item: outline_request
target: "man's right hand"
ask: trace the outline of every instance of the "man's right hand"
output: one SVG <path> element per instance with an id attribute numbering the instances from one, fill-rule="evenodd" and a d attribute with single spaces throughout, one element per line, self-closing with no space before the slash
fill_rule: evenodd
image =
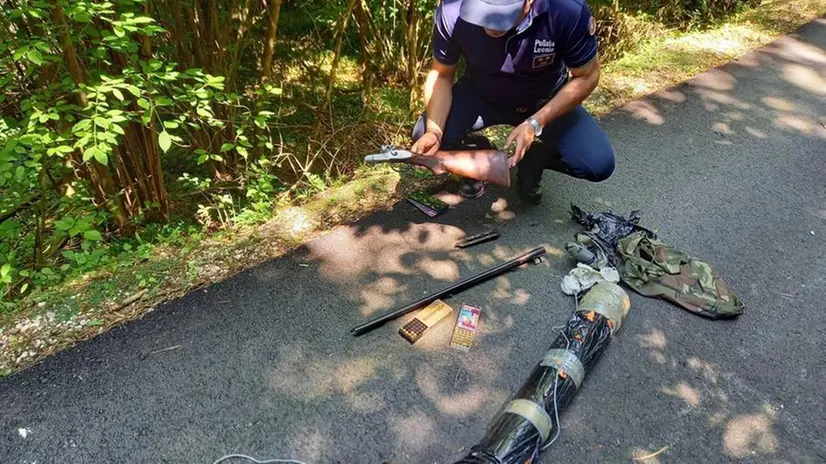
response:
<path id="1" fill-rule="evenodd" d="M 428 155 L 433 155 L 440 149 L 440 138 L 436 133 L 429 131 L 423 134 L 413 145 L 411 149 L 412 152 Z"/>

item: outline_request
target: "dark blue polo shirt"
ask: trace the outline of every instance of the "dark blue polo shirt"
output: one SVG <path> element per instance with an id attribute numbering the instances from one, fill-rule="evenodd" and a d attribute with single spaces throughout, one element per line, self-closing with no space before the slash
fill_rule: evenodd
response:
<path id="1" fill-rule="evenodd" d="M 591 12 L 584 0 L 534 0 L 531 11 L 517 28 L 500 38 L 494 38 L 487 35 L 483 28 L 466 22 L 459 17 L 462 0 L 440 0 L 434 19 L 434 58 L 445 64 L 456 64 L 461 56 L 465 57 L 467 68 L 463 78 L 488 101 L 496 105 L 517 106 L 531 106 L 541 99 L 549 97 L 566 82 L 568 69 L 580 67 L 590 62 L 597 54 L 597 41 L 594 35 L 594 22 Z"/>

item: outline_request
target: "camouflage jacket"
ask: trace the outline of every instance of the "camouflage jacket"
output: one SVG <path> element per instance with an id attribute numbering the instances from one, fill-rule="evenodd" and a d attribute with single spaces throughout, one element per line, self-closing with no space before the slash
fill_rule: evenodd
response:
<path id="1" fill-rule="evenodd" d="M 620 271 L 622 281 L 641 294 L 650 297 L 660 297 L 676 304 L 693 313 L 712 319 L 737 317 L 744 312 L 744 305 L 720 278 L 713 267 L 638 231 L 619 240 L 617 250 L 623 261 Z"/>

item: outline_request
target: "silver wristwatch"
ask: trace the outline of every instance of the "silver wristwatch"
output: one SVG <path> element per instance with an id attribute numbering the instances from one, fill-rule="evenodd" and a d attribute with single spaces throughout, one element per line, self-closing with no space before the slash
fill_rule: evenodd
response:
<path id="1" fill-rule="evenodd" d="M 535 118 L 531 117 L 530 117 L 525 121 L 528 122 L 534 128 L 534 132 L 536 137 L 539 137 L 542 133 L 543 128 Z"/>

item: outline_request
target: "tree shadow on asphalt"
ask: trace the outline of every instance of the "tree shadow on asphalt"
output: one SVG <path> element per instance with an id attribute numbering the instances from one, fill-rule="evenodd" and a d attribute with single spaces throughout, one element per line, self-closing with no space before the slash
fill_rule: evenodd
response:
<path id="1" fill-rule="evenodd" d="M 797 422 L 815 391 L 816 356 L 796 361 L 796 370 L 769 372 L 762 364 L 774 350 L 785 357 L 792 339 L 806 352 L 817 348 L 788 325 L 769 331 L 778 317 L 775 306 L 814 301 L 815 292 L 797 287 L 802 269 L 826 275 L 813 253 L 794 253 L 804 240 L 779 245 L 764 234 L 768 228 L 792 236 L 823 222 L 826 206 L 814 207 L 806 199 L 822 194 L 822 162 L 760 150 L 772 140 L 795 137 L 822 144 L 826 131 L 813 99 L 823 99 L 826 51 L 794 36 L 694 80 L 629 105 L 604 119 L 614 138 L 619 163 L 615 179 L 593 186 L 549 173 L 544 183 L 549 200 L 540 208 L 521 207 L 512 191 L 492 189 L 479 201 L 465 202 L 446 196 L 456 207 L 434 221 L 403 202 L 354 224 L 345 225 L 291 253 L 164 306 L 145 319 L 113 331 L 0 382 L 3 431 L 31 427 L 32 437 L 0 436 L 0 447 L 12 456 L 35 456 L 47 449 L 58 449 L 63 461 L 128 460 L 137 446 L 153 449 L 165 461 L 209 462 L 229 452 L 300 459 L 309 462 L 450 462 L 481 438 L 490 419 L 524 380 L 574 306 L 560 291 L 559 280 L 572 267 L 560 249 L 577 229 L 567 215 L 570 202 L 591 210 L 644 210 L 643 224 L 656 227 L 666 241 L 714 264 L 749 305 L 740 321 L 707 322 L 663 302 L 632 295 L 632 313 L 562 419 L 562 439 L 543 456 L 597 462 L 627 461 L 667 446 L 671 448 L 646 462 L 700 462 L 708 459 L 807 462 L 826 453 L 816 431 Z M 348 333 L 355 324 L 541 245 L 548 250 L 547 262 L 497 278 L 448 300 L 455 309 L 461 301 L 483 306 L 479 343 L 467 354 L 447 348 L 453 321 L 443 323 L 413 347 L 395 333 L 412 314 L 357 339 Z M 455 240 L 501 224 L 502 239 L 466 250 L 454 249 Z M 751 148 L 739 172 L 721 170 L 732 146 Z M 750 70 L 770 66 L 777 75 L 759 75 L 748 88 L 737 87 Z M 786 211 L 774 211 L 764 198 L 791 192 Z M 813 162 L 809 179 L 800 176 L 788 163 Z M 50 423 L 49 408 L 60 409 L 68 424 Z M 699 121 L 677 117 L 687 112 L 707 115 Z M 820 320 L 802 308 L 798 317 Z M 808 27 L 826 30 L 823 20 Z M 778 166 L 766 174 L 767 162 Z M 673 140 L 686 144 L 675 151 Z"/>
<path id="2" fill-rule="evenodd" d="M 711 454 L 733 459 L 811 459 L 815 451 L 800 444 L 817 440 L 813 432 L 801 432 L 795 416 L 802 406 L 790 406 L 777 390 L 760 385 L 773 379 L 756 366 L 744 369 L 730 358 L 747 360 L 754 331 L 772 325 L 771 303 L 756 301 L 788 292 L 788 282 L 779 282 L 771 272 L 756 276 L 746 271 L 758 258 L 738 259 L 757 252 L 763 228 L 794 229 L 797 213 L 822 221 L 824 210 L 800 208 L 791 200 L 790 210 L 765 219 L 731 211 L 731 205 L 750 204 L 746 197 L 768 195 L 791 182 L 808 184 L 812 194 L 823 191 L 816 182 L 824 172 L 813 170 L 811 179 L 789 179 L 782 154 L 760 151 L 767 138 L 803 137 L 816 143 L 826 139 L 824 117 L 810 99 L 826 95 L 826 53 L 817 46 L 792 36 L 700 77 L 622 108 L 634 118 L 614 122 L 614 129 L 634 138 L 617 145 L 640 148 L 639 139 L 657 140 L 648 153 L 617 150 L 630 166 L 621 175 L 644 185 L 675 185 L 674 191 L 635 190 L 629 197 L 615 183 L 596 190 L 603 195 L 585 200 L 592 208 L 633 205 L 680 215 L 662 223 L 666 239 L 696 255 L 714 256 L 738 289 L 754 302 L 744 321 L 708 323 L 661 303 L 635 297 L 630 322 L 581 395 L 590 406 L 574 406 L 563 422 L 569 440 L 549 455 L 576 456 L 582 443 L 593 443 L 588 450 L 603 453 L 608 461 L 642 456 L 665 445 L 675 448 L 691 434 L 702 434 Z M 381 422 L 396 436 L 392 454 L 382 458 L 415 462 L 441 456 L 456 445 L 457 427 L 473 430 L 459 433 L 469 446 L 481 437 L 487 419 L 519 385 L 552 337 L 551 326 L 562 322 L 571 305 L 555 291 L 558 279 L 570 266 L 558 250 L 575 229 L 566 218 L 564 203 L 543 210 L 544 216 L 520 208 L 511 193 L 495 190 L 496 194 L 464 208 L 462 217 L 448 214 L 436 220 L 413 220 L 415 213 L 405 204 L 338 231 L 336 237 L 309 244 L 300 257 L 318 267 L 318 276 L 337 287 L 358 315 L 352 324 L 419 297 L 421 287 L 431 291 L 546 241 L 552 254 L 546 269 L 523 272 L 547 272 L 547 289 L 522 289 L 519 275 L 506 276 L 470 297 L 473 302 L 483 301 L 485 329 L 476 355 L 489 361 L 481 368 L 473 356 L 458 357 L 445 348 L 449 329 L 410 348 L 393 333 L 412 315 L 348 344 L 360 350 L 378 350 L 383 355 L 354 358 L 339 375 L 347 380 L 354 371 L 361 380 L 338 390 L 358 415 L 362 404 L 393 412 Z M 528 233 L 478 250 L 459 251 L 451 248 L 454 241 L 483 227 L 497 213 L 510 212 L 509 221 L 537 221 L 537 234 Z M 739 177 L 737 172 L 715 172 L 731 147 L 745 144 L 755 148 L 743 172 L 760 171 L 768 162 L 781 165 L 770 176 Z M 692 234 L 684 226 L 714 215 L 763 222 L 761 226 L 744 227 L 733 236 L 726 230 L 711 230 L 704 234 Z M 416 398 L 414 410 L 402 414 L 386 384 L 374 380 L 382 376 L 404 384 L 396 393 Z M 757 79 L 746 89 L 738 89 L 738 76 L 761 67 L 772 67 L 789 87 L 780 86 L 776 75 Z M 635 376 L 609 367 L 612 356 L 635 356 Z M 295 364 L 277 368 L 278 389 L 301 384 L 301 376 L 289 380 Z M 553 186 L 557 198 L 575 198 L 580 187 L 564 180 Z M 798 266 L 823 268 L 810 253 L 808 260 L 772 269 L 781 274 Z M 646 442 L 620 430 L 628 425 L 637 430 L 657 427 Z M 685 127 L 680 119 L 670 117 L 679 113 L 708 114 Z M 669 146 L 669 138 L 684 140 L 686 131 L 693 131 L 682 151 Z M 769 334 L 769 346 L 781 345 L 784 334 Z M 551 307 L 555 315 L 540 321 L 538 309 Z M 683 449 L 677 455 L 707 458 L 708 454 Z M 794 389 L 793 399 L 807 394 L 803 387 Z M 628 417 L 628 403 L 635 404 L 635 417 Z M 515 206 L 495 211 L 497 202 Z M 727 186 L 709 191 L 708 183 Z M 378 404 L 359 395 L 384 399 Z M 607 436 L 623 436 L 616 445 Z M 633 125 L 640 130 L 622 130 L 623 125 Z M 809 28 L 824 28 L 822 19 Z M 312 356 L 303 358 L 298 364 L 311 363 Z M 658 150 L 676 158 L 658 157 Z M 450 302 L 469 301 L 462 295 Z"/>

